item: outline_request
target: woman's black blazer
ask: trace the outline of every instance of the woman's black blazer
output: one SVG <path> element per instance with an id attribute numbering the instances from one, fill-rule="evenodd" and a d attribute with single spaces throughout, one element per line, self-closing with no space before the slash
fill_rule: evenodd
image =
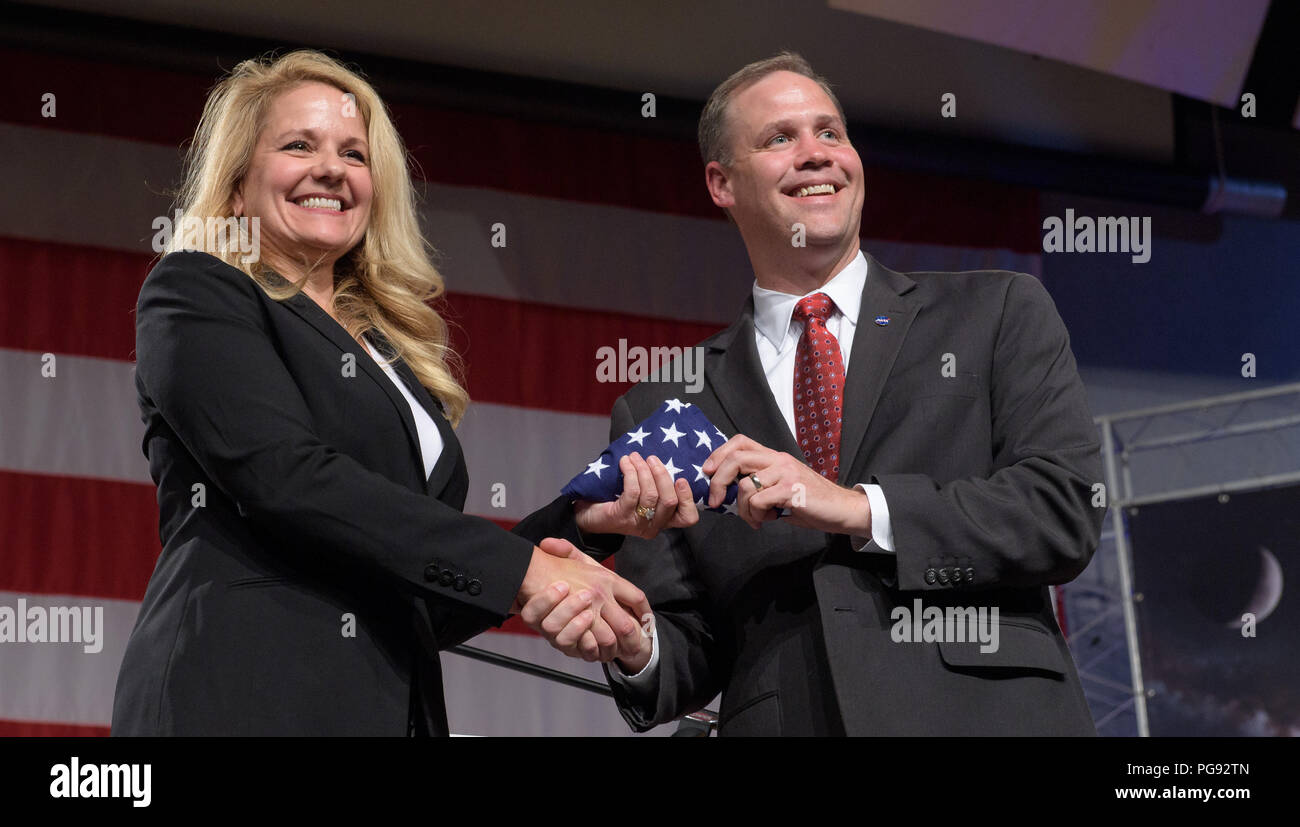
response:
<path id="1" fill-rule="evenodd" d="M 581 546 L 569 503 L 561 497 L 506 532 L 489 521 L 462 513 L 468 485 L 465 457 L 439 406 L 403 361 L 393 365 L 440 428 L 445 447 L 429 478 L 424 477 L 415 424 L 407 401 L 364 348 L 306 294 L 276 302 L 244 273 L 205 253 L 183 252 L 166 255 L 147 276 L 137 305 L 136 383 L 145 429 L 143 445 L 158 492 L 162 548 L 120 668 L 112 717 L 113 735 L 266 734 L 376 735 L 447 734 L 438 652 L 502 621 L 518 592 L 535 540 L 560 535 Z"/>

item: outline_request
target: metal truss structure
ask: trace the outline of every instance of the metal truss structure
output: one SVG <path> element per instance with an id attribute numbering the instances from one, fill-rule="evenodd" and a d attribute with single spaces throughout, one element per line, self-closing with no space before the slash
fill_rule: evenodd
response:
<path id="1" fill-rule="evenodd" d="M 1300 383 L 1296 383 L 1097 417 L 1103 450 L 1107 512 L 1100 546 L 1087 570 L 1074 581 L 1058 588 L 1066 634 L 1100 735 L 1149 735 L 1146 706 L 1149 690 L 1144 686 L 1134 605 L 1143 598 L 1133 587 L 1132 551 L 1125 520 L 1141 505 L 1218 494 L 1222 501 L 1236 492 L 1300 482 Z"/>

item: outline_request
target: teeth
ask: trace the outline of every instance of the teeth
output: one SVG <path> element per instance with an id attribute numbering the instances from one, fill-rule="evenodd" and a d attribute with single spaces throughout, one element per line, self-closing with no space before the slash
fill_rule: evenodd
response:
<path id="1" fill-rule="evenodd" d="M 342 211 L 342 202 L 338 199 L 318 197 L 308 197 L 298 201 L 297 205 L 307 208 L 323 208 L 338 211 Z"/>
<path id="2" fill-rule="evenodd" d="M 800 188 L 796 193 L 796 197 L 805 197 L 810 195 L 833 194 L 836 192 L 834 184 L 822 184 L 809 187 Z"/>

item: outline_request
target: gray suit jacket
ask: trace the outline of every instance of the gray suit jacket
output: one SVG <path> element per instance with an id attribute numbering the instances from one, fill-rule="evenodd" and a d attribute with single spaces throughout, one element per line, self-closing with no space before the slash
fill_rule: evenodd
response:
<path id="1" fill-rule="evenodd" d="M 846 382 L 840 483 L 879 483 L 888 502 L 897 554 L 852 551 L 848 538 L 771 522 L 754 531 L 736 516 L 704 513 L 698 525 L 647 541 L 629 538 L 617 556 L 618 571 L 644 589 L 655 609 L 661 650 L 656 690 L 640 695 L 612 682 L 623 717 L 638 731 L 700 709 L 721 691 L 721 735 L 1096 734 L 1072 660 L 1052 612 L 1046 585 L 1068 582 L 1084 569 L 1097 545 L 1104 509 L 1091 505 L 1101 470 L 1097 438 L 1063 324 L 1047 292 L 1033 276 L 999 271 L 900 274 L 868 258 L 869 267 Z M 621 435 L 675 395 L 698 406 L 724 433 L 743 433 L 773 449 L 801 455 L 763 376 L 755 345 L 752 300 L 734 325 L 705 341 L 705 383 L 697 395 L 672 382 L 642 382 L 615 403 L 610 435 Z M 918 597 L 924 606 L 999 609 L 998 649 L 983 653 L 976 642 L 894 642 L 895 607 L 913 608 Z M 941 370 L 955 359 L 955 376 Z"/>

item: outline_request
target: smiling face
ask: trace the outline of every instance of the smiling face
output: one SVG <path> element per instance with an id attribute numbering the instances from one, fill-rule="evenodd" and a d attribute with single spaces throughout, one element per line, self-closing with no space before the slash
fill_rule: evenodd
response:
<path id="1" fill-rule="evenodd" d="M 730 211 L 753 255 L 756 247 L 780 251 L 792 248 L 793 224 L 805 226 L 807 248 L 850 248 L 856 253 L 864 195 L 862 162 L 847 136 L 846 127 L 833 101 L 816 81 L 793 72 L 779 71 L 767 75 L 734 95 L 727 109 L 727 137 L 732 163 L 709 162 L 706 175 L 715 204 Z"/>
<path id="2" fill-rule="evenodd" d="M 235 214 L 260 217 L 261 241 L 274 266 L 295 271 L 298 262 L 322 257 L 330 272 L 334 263 L 364 237 L 369 221 L 373 193 L 365 122 L 353 105 L 345 107 L 344 92 L 330 85 L 309 81 L 281 94 L 272 103 L 260 133 L 247 172 L 239 184 L 233 204 Z"/>

